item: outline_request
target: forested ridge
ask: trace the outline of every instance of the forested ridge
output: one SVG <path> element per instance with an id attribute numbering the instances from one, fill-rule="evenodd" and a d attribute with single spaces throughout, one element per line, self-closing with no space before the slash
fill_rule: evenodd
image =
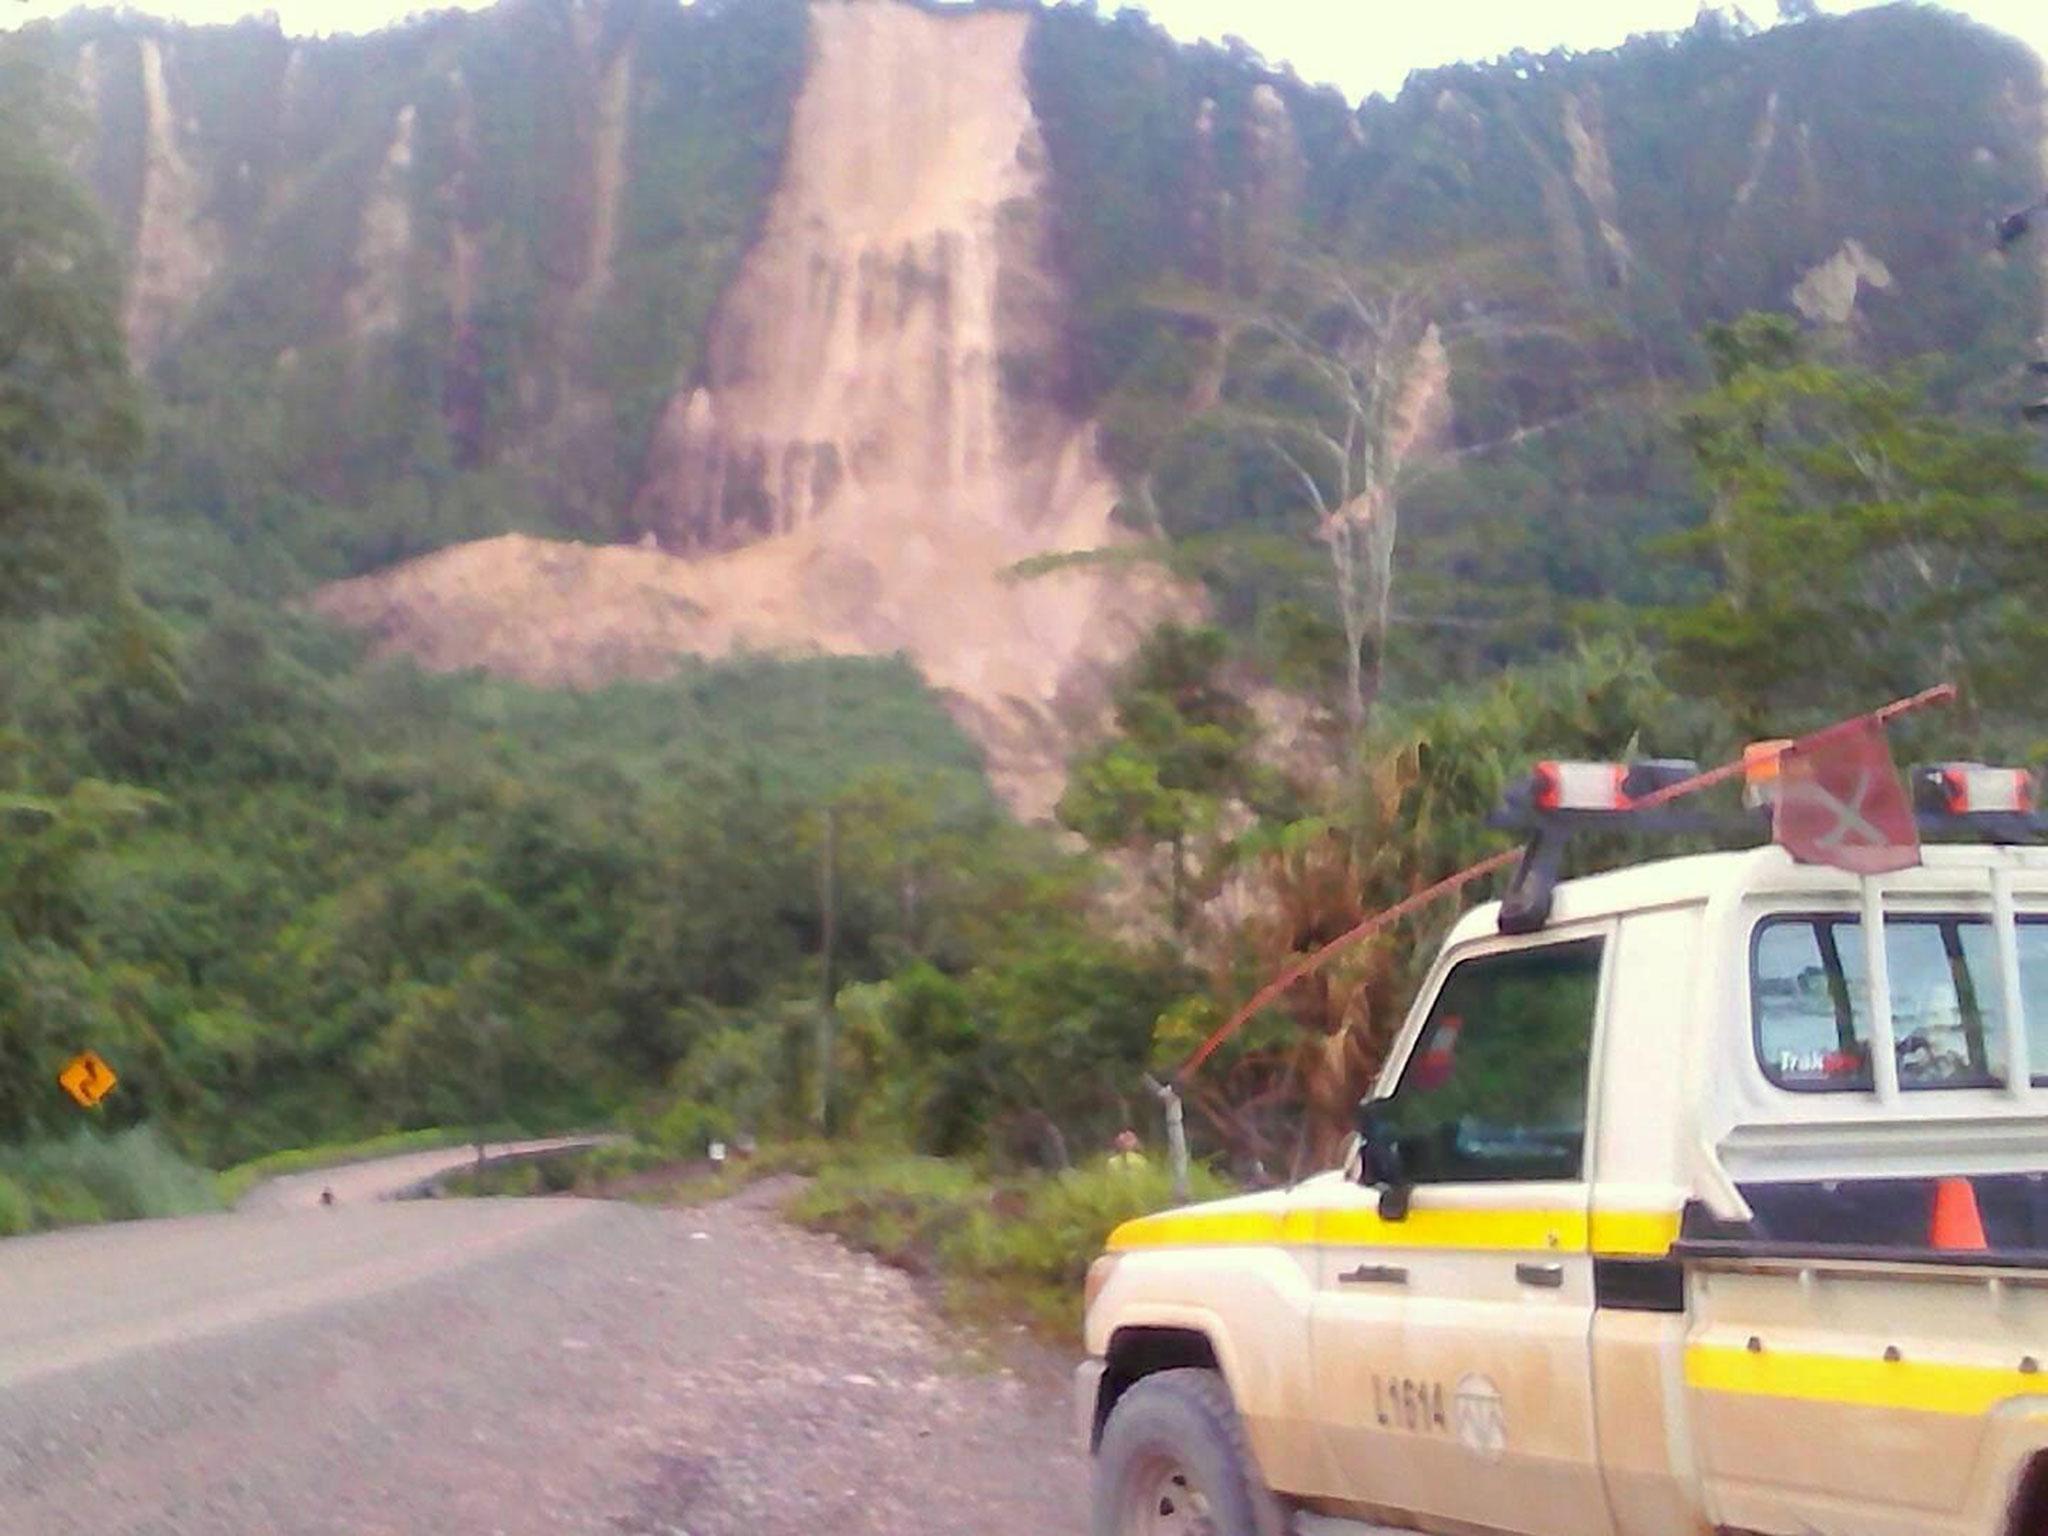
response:
<path id="1" fill-rule="evenodd" d="M 675 1150 L 721 1135 L 824 1130 L 881 1146 L 1039 1166 L 1083 1160 L 1126 1123 L 1153 1129 L 1141 1073 L 1172 1064 L 1266 974 L 1496 842 L 1482 817 L 1530 757 L 1724 753 L 1951 675 L 1966 701 L 1901 747 L 2037 758 L 2048 503 L 2041 437 L 2019 423 L 2045 253 L 1992 240 L 1990 218 L 2043 191 L 2041 66 L 2009 39 L 1916 6 L 1757 30 L 1721 18 L 1595 56 L 1532 55 L 1432 72 L 1356 109 L 1237 48 L 1178 46 L 1136 12 L 1038 11 L 1029 60 L 1067 307 L 1058 396 L 1099 423 L 1132 542 L 1061 559 L 1156 562 L 1202 593 L 1203 616 L 1157 630 L 1118 677 L 1105 734 L 1078 745 L 1055 826 L 1020 826 L 988 792 L 975 751 L 906 661 L 744 657 L 575 693 L 377 662 L 301 606 L 318 583 L 506 528 L 616 540 L 654 412 L 694 357 L 772 183 L 804 54 L 804 8 L 784 0 L 583 8 L 518 1 L 357 41 L 293 44 L 261 24 L 202 30 L 94 13 L 0 43 L 0 1148 L 139 1126 L 196 1163 L 416 1126 L 620 1124 Z M 1432 928 L 1420 924 L 1299 987 L 1226 1050 L 1190 1095 L 1199 1148 L 1236 1177 L 1323 1156 L 1395 1025 Z M 200 116 L 185 170 L 219 244 L 150 258 L 142 179 L 153 71 Z M 627 114 L 611 281 L 591 288 L 588 152 L 611 110 Z M 361 286 L 365 204 L 407 200 L 415 258 L 388 290 Z M 0 1153 L 0 1229 L 95 1215 L 24 1151 L 11 1205 Z M 88 1045 L 118 1067 L 121 1089 L 88 1117 L 55 1089 L 56 1068 Z M 197 296 L 138 331 L 137 292 L 189 257 Z M 621 37 L 639 48 L 631 92 L 607 96 L 604 64 Z M 451 314 L 445 272 L 459 245 L 475 288 Z"/>

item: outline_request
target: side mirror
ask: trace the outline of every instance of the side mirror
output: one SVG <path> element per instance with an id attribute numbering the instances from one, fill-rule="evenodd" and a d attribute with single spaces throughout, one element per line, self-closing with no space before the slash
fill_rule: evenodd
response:
<path id="1" fill-rule="evenodd" d="M 1386 1121 L 1383 1101 L 1365 1100 L 1360 1103 L 1357 1112 L 1359 1182 L 1376 1186 L 1380 1189 L 1379 1213 L 1383 1220 L 1403 1221 L 1408 1213 L 1412 1183 L 1408 1176 L 1398 1138 Z"/>

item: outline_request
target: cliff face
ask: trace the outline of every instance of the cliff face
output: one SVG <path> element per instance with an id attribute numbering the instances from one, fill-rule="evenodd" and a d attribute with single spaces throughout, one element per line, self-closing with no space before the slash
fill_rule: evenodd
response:
<path id="1" fill-rule="evenodd" d="M 267 409 L 287 488 L 342 505 L 370 502 L 434 468 L 500 472 L 519 492 L 513 521 L 601 539 L 627 538 L 650 433 L 670 392 L 700 372 L 710 317 L 750 243 L 780 168 L 791 106 L 811 51 L 804 0 L 674 6 L 651 0 L 510 0 L 489 14 L 440 13 L 367 38 L 289 39 L 262 22 L 194 29 L 128 14 L 78 13 L 56 28 L 90 124 L 71 154 L 130 250 L 127 322 L 133 354 L 173 400 L 246 418 Z M 431 548 L 458 527 L 414 541 Z"/>
<path id="2" fill-rule="evenodd" d="M 140 193 L 136 205 L 131 270 L 123 316 L 132 356 L 146 366 L 182 320 L 190 304 L 211 282 L 221 260 L 218 233 L 203 209 L 199 187 L 181 148 L 182 129 L 174 117 L 165 76 L 163 49 L 154 39 L 142 39 L 139 52 L 144 142 Z"/>
<path id="3" fill-rule="evenodd" d="M 1460 325 L 1436 375 L 1430 439 L 1471 445 L 1572 415 L 1594 397 L 1664 400 L 1698 377 L 1697 327 L 1754 306 L 1796 309 L 1836 345 L 1880 360 L 1925 352 L 1997 360 L 2040 323 L 2041 273 L 1987 253 L 1984 216 L 2035 191 L 2047 148 L 2040 63 L 2006 40 L 1941 14 L 1903 7 L 1754 34 L 1718 20 L 1606 54 L 1530 56 L 1416 76 L 1397 99 L 1352 108 L 1231 49 L 1183 49 L 1141 21 L 1071 7 L 931 8 L 897 0 L 507 0 L 490 13 L 435 15 L 369 38 L 297 42 L 260 23 L 200 30 L 100 12 L 57 28 L 91 124 L 73 153 L 130 251 L 129 339 L 184 431 L 148 485 L 166 510 L 289 541 L 308 575 L 348 577 L 314 601 L 391 650 L 563 684 L 658 670 L 675 653 L 748 647 L 909 653 L 971 726 L 1018 805 L 1043 809 L 1074 736 L 1096 718 L 1104 677 L 1147 625 L 1194 602 L 1162 581 L 1094 566 L 1016 582 L 1005 573 L 1029 556 L 1114 545 L 1130 526 L 1203 533 L 1267 516 L 1276 536 L 1303 535 L 1269 508 L 1271 472 L 1189 420 L 1226 402 L 1230 347 L 1158 298 L 1188 284 L 1257 304 L 1304 238 L 1367 266 L 1426 268 L 1476 252 L 1504 279 L 1482 299 L 1503 326 Z M 1654 493 L 1655 467 L 1613 444 L 1529 474 L 1555 490 L 1561 524 Z M 1491 529 L 1548 515 L 1522 503 L 1436 511 L 1483 551 Z M 1251 625 L 1265 596 L 1247 590 L 1217 611 Z"/>
<path id="4" fill-rule="evenodd" d="M 723 549 L 801 527 L 850 502 L 926 504 L 957 524 L 1057 523 L 1066 503 L 1111 495 L 1074 431 L 1031 387 L 1046 376 L 1061 314 L 1059 287 L 1047 265 L 1042 146 L 1023 77 L 1029 17 L 1014 11 L 942 17 L 900 4 L 838 4 L 814 12 L 814 62 L 796 106 L 787 160 L 762 233 L 713 325 L 706 378 L 672 398 L 657 432 L 634 520 L 677 549 Z M 1055 485 L 1063 453 L 1072 447 L 1077 484 Z"/>
<path id="5" fill-rule="evenodd" d="M 987 399 L 1025 443 L 1067 428 L 1037 407 L 1049 385 L 1085 412 L 1128 370 L 1119 304 L 1166 276 L 1255 289 L 1304 227 L 1363 259 L 1429 261 L 1461 248 L 1527 264 L 1529 280 L 1602 305 L 1633 343 L 1753 306 L 1805 307 L 1885 354 L 1972 345 L 2006 319 L 1990 290 L 1981 217 L 2038 189 L 2044 99 L 2040 65 L 2021 46 L 1958 19 L 1910 6 L 1750 34 L 1704 18 L 1699 28 L 1606 54 L 1524 56 L 1418 74 L 1398 98 L 1354 110 L 1237 52 L 1193 48 L 1075 7 L 896 14 L 909 0 L 510 0 L 359 39 L 293 40 L 258 22 L 192 29 L 118 13 L 80 13 L 57 28 L 91 125 L 74 153 L 129 249 L 134 355 L 174 394 L 290 388 L 329 435 L 349 418 L 412 412 L 423 419 L 402 452 L 326 466 L 324 490 L 347 499 L 414 471 L 437 430 L 466 466 L 511 463 L 535 479 L 561 525 L 583 535 L 720 549 L 801 518 L 851 444 L 818 436 L 818 412 L 844 416 L 848 348 L 930 371 L 934 345 L 983 353 L 1004 387 L 945 400 L 932 436 L 984 430 Z M 793 392 L 790 354 L 819 359 L 819 378 Z M 989 315 L 952 314 L 958 295 L 992 289 Z M 959 59 L 928 57 L 928 37 L 960 42 Z"/>
<path id="6" fill-rule="evenodd" d="M 1174 602 L 1158 580 L 1081 570 L 1017 582 L 1007 572 L 1032 555 L 1113 545 L 1116 487 L 1096 456 L 1092 428 L 1068 416 L 1047 393 L 1064 302 L 1047 257 L 1043 155 L 1023 69 L 1030 17 L 1017 11 L 945 15 L 885 0 L 852 0 L 815 9 L 812 64 L 795 105 L 786 164 L 755 243 L 716 313 L 702 382 L 686 380 L 663 409 L 631 516 L 651 547 L 605 551 L 516 540 L 474 545 L 325 590 L 320 610 L 442 665 L 479 665 L 557 683 L 656 667 L 666 653 L 749 648 L 909 654 L 987 749 L 996 783 L 1025 811 L 1049 810 L 1067 742 L 1097 711 L 1107 671 Z"/>

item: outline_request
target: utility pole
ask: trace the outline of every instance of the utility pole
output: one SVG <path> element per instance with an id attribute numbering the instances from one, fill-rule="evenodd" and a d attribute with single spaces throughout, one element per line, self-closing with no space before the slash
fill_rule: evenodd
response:
<path id="1" fill-rule="evenodd" d="M 820 1136 L 829 1133 L 836 1023 L 837 857 L 838 807 L 828 805 L 825 811 L 819 875 L 821 911 L 821 992 L 817 1031 L 817 1062 L 818 1084 L 814 1116 L 815 1127 Z"/>

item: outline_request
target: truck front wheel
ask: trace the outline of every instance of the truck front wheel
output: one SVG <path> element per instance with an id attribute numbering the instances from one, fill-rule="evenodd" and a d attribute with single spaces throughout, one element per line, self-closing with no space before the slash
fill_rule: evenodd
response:
<path id="1" fill-rule="evenodd" d="M 1093 1481 L 1093 1536 L 1275 1536 L 1281 1528 L 1279 1509 L 1260 1477 L 1226 1386 L 1217 1371 L 1185 1368 L 1161 1371 L 1135 1382 L 1119 1399 L 1104 1426 Z"/>

